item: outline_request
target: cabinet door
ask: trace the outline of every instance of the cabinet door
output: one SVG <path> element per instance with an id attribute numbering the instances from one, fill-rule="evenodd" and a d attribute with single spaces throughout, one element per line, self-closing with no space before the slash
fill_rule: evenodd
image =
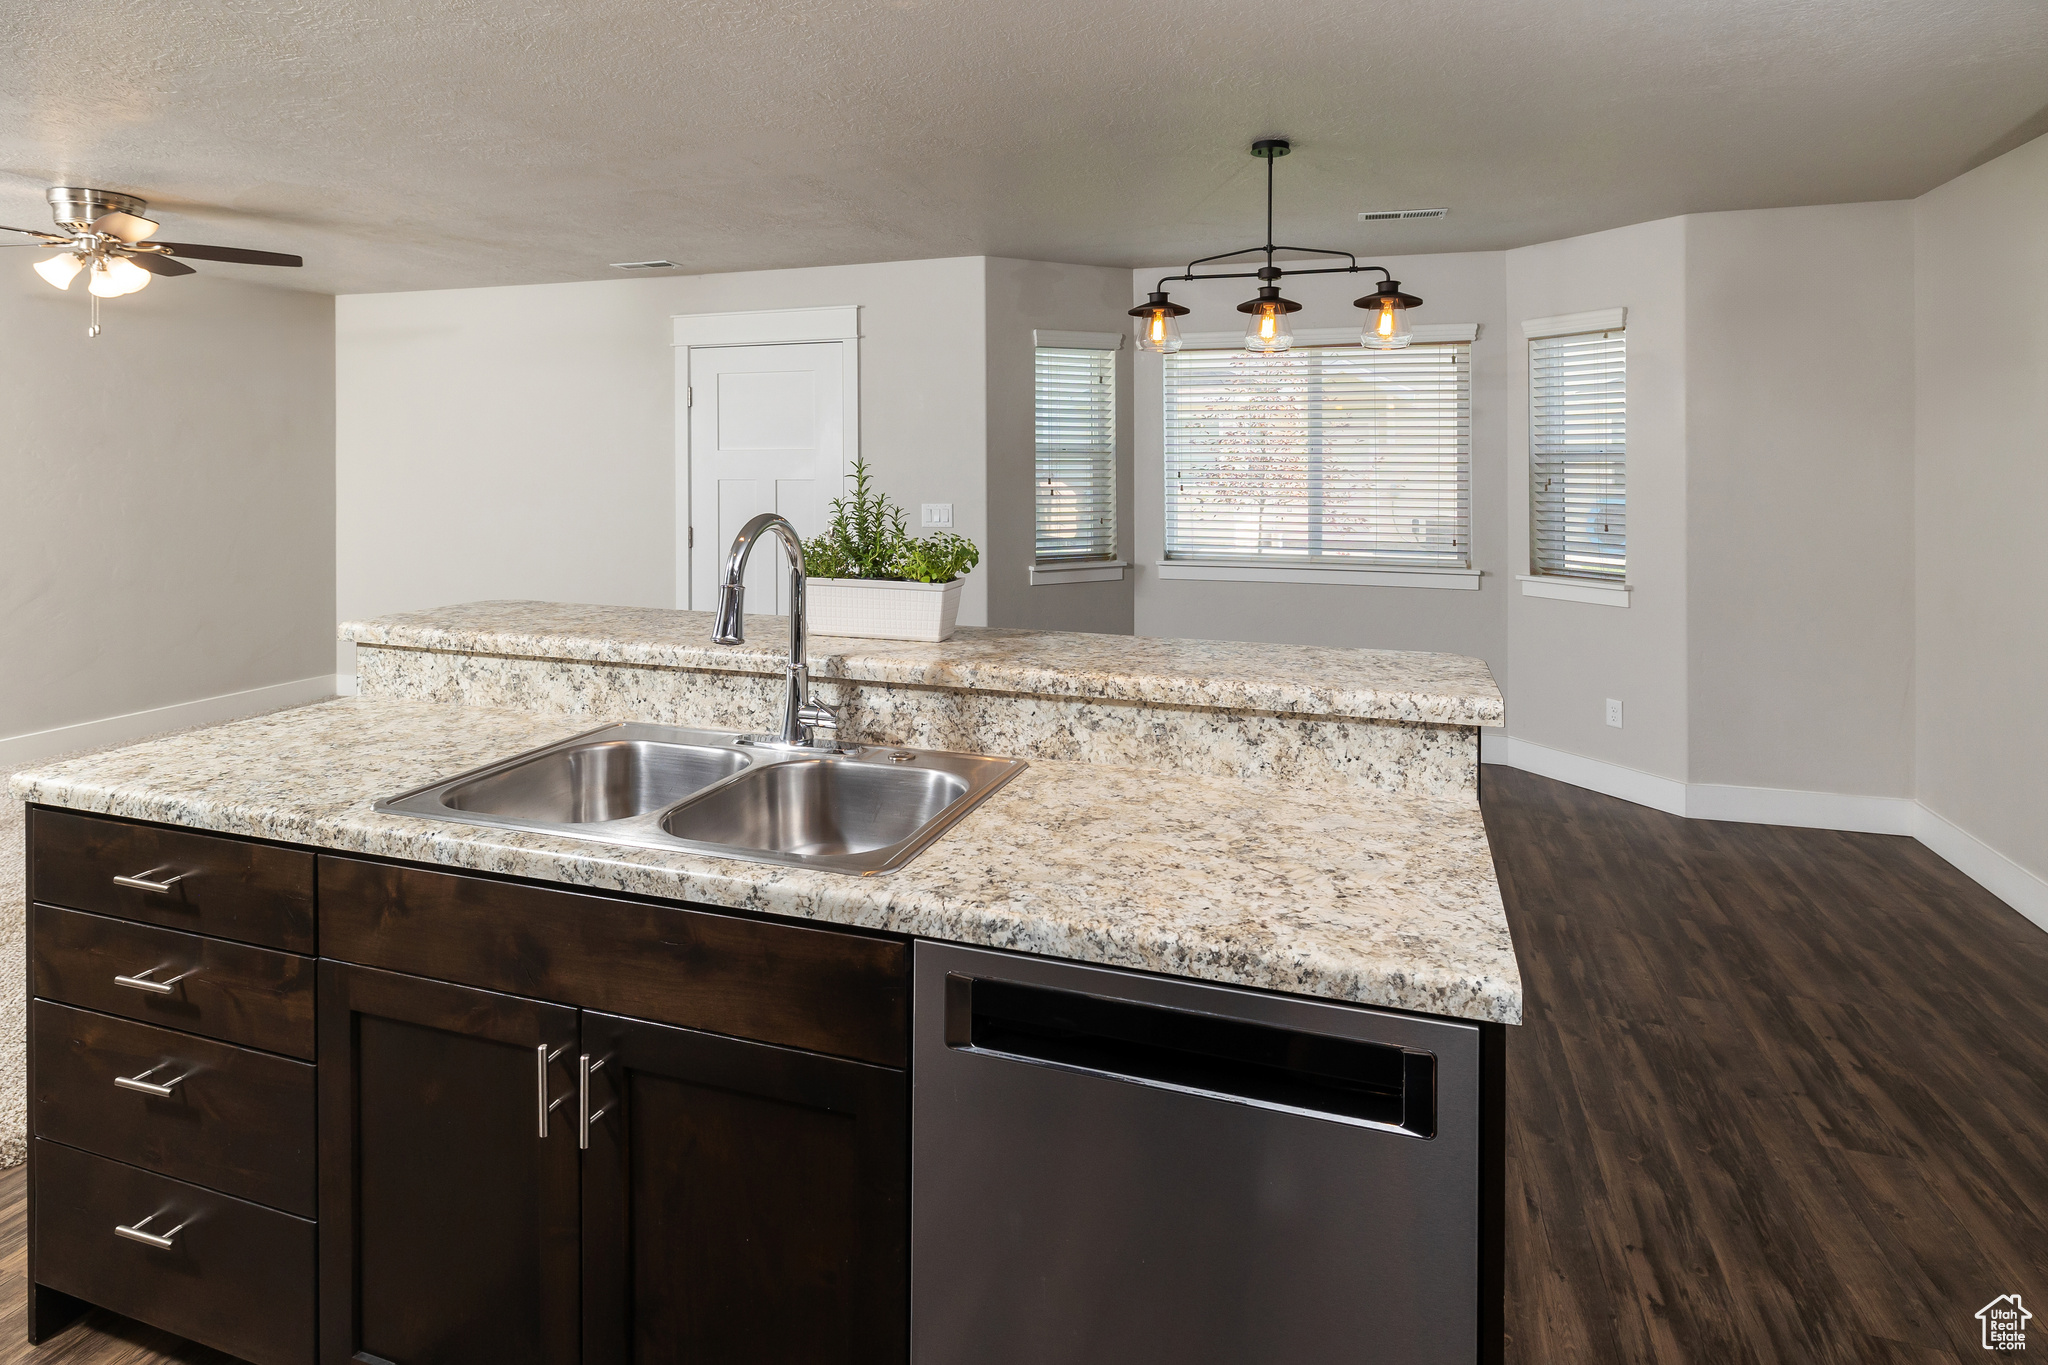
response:
<path id="1" fill-rule="evenodd" d="M 630 1361 L 716 1365 L 902 1365 L 907 1349 L 907 1091 L 902 1071 L 585 1011 L 582 1052 L 595 1067 L 587 1085 L 591 1118 L 583 1168 L 584 1358 L 591 1365 Z"/>
<path id="2" fill-rule="evenodd" d="M 578 1360 L 578 1160 L 575 1099 L 576 1013 L 571 1008 L 322 960 L 319 970 L 320 1090 L 320 1356 L 325 1365 L 381 1360 L 403 1365 L 573 1365 Z"/>

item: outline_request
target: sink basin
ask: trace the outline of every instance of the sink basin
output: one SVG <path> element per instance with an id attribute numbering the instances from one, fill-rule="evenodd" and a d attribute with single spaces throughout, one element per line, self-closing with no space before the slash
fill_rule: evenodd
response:
<path id="1" fill-rule="evenodd" d="M 638 846 L 860 874 L 890 871 L 909 861 L 1027 765 L 1016 759 L 891 747 L 851 747 L 835 754 L 785 750 L 727 732 L 636 724 L 611 725 L 377 802 L 378 811 Z"/>
<path id="2" fill-rule="evenodd" d="M 904 842 L 967 795 L 971 784 L 959 774 L 930 767 L 898 767 L 809 759 L 778 764 L 751 772 L 670 812 L 661 823 L 668 832 L 689 841 L 789 854 L 828 856 L 867 853 Z"/>
<path id="3" fill-rule="evenodd" d="M 440 794 L 440 802 L 450 809 L 553 824 L 601 823 L 628 818 L 669 806 L 746 768 L 750 761 L 745 754 L 727 748 L 618 739 L 554 749 L 483 776 L 455 783 Z"/>

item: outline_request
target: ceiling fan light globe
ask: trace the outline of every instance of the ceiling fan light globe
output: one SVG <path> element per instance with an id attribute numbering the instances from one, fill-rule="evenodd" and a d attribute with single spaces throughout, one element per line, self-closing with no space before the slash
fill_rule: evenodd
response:
<path id="1" fill-rule="evenodd" d="M 136 293 L 149 286 L 155 276 L 124 256 L 109 257 L 109 270 L 122 285 L 122 294 Z"/>
<path id="2" fill-rule="evenodd" d="M 85 262 L 75 253 L 67 251 L 47 258 L 36 263 L 33 268 L 46 282 L 61 290 L 67 290 Z"/>
<path id="3" fill-rule="evenodd" d="M 94 262 L 89 279 L 89 290 L 94 295 L 103 298 L 119 297 L 146 288 L 152 277 L 148 272 L 124 258 L 115 256 L 102 256 Z"/>

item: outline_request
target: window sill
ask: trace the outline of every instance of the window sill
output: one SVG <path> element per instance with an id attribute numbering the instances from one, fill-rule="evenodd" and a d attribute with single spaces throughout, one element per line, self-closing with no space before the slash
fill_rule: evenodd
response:
<path id="1" fill-rule="evenodd" d="M 1178 560 L 1159 562 L 1156 572 L 1161 579 L 1279 583 L 1301 583 L 1465 590 L 1479 589 L 1482 570 L 1449 568 L 1431 569 L 1378 566 L 1347 568 L 1300 565 L 1270 566 Z"/>
<path id="2" fill-rule="evenodd" d="M 1627 584 L 1613 585 L 1548 576 L 1517 575 L 1524 596 L 1546 598 L 1625 608 L 1630 605 L 1631 586 Z"/>
<path id="3" fill-rule="evenodd" d="M 1123 581 L 1128 561 L 1078 560 L 1067 562 L 1034 563 L 1029 567 L 1030 586 L 1082 583 Z"/>

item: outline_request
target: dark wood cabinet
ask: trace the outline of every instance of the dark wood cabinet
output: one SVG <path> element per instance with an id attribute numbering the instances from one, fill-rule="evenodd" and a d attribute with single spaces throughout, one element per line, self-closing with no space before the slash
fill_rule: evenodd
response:
<path id="1" fill-rule="evenodd" d="M 672 904 L 657 904 L 473 876 L 324 855 L 319 858 L 321 956 L 755 1040 L 900 1068 L 908 1056 L 909 949 L 903 940 L 789 923 L 772 923 Z"/>
<path id="2" fill-rule="evenodd" d="M 34 996 L 310 1061 L 314 1058 L 314 959 L 46 905 L 31 907 L 33 958 L 30 965 Z"/>
<path id="3" fill-rule="evenodd" d="M 38 1136 L 311 1219 L 315 1212 L 315 1067 L 301 1062 L 45 1001 L 35 1001 L 29 1018 L 37 1072 L 30 1098 L 31 1123 Z"/>
<path id="4" fill-rule="evenodd" d="M 270 1365 L 624 1365 L 903 1365 L 908 1343 L 908 944 L 899 937 L 774 921 L 35 808 L 31 812 L 31 1021 L 30 1334 L 39 1341 L 97 1302 Z M 124 1219 L 150 1232 L 178 1216 L 165 1244 L 112 1231 Z"/>
<path id="5" fill-rule="evenodd" d="M 584 1361 L 744 1362 L 748 1365 L 876 1365 L 905 1359 L 907 1326 L 907 1092 L 901 1071 L 587 1011 L 582 1016 L 582 1054 L 594 1068 L 586 1084 L 589 1145 L 583 1159 Z"/>
<path id="6" fill-rule="evenodd" d="M 313 1361 L 314 1225 L 306 1220 L 46 1140 L 33 1140 L 31 1234 L 40 1250 L 31 1301 L 60 1297 L 68 1304 L 95 1303 L 149 1322 L 259 1365 L 309 1365 Z"/>
<path id="7" fill-rule="evenodd" d="M 35 899 L 50 904 L 298 953 L 314 952 L 314 855 L 309 851 L 126 821 L 43 809 L 36 812 L 29 830 Z"/>
<path id="8" fill-rule="evenodd" d="M 464 1365 L 571 1365 L 579 1359 L 579 1202 L 575 1078 L 577 1020 L 574 1008 L 323 960 L 319 975 L 320 1107 L 320 1359 L 328 1365 L 367 1360 Z"/>

